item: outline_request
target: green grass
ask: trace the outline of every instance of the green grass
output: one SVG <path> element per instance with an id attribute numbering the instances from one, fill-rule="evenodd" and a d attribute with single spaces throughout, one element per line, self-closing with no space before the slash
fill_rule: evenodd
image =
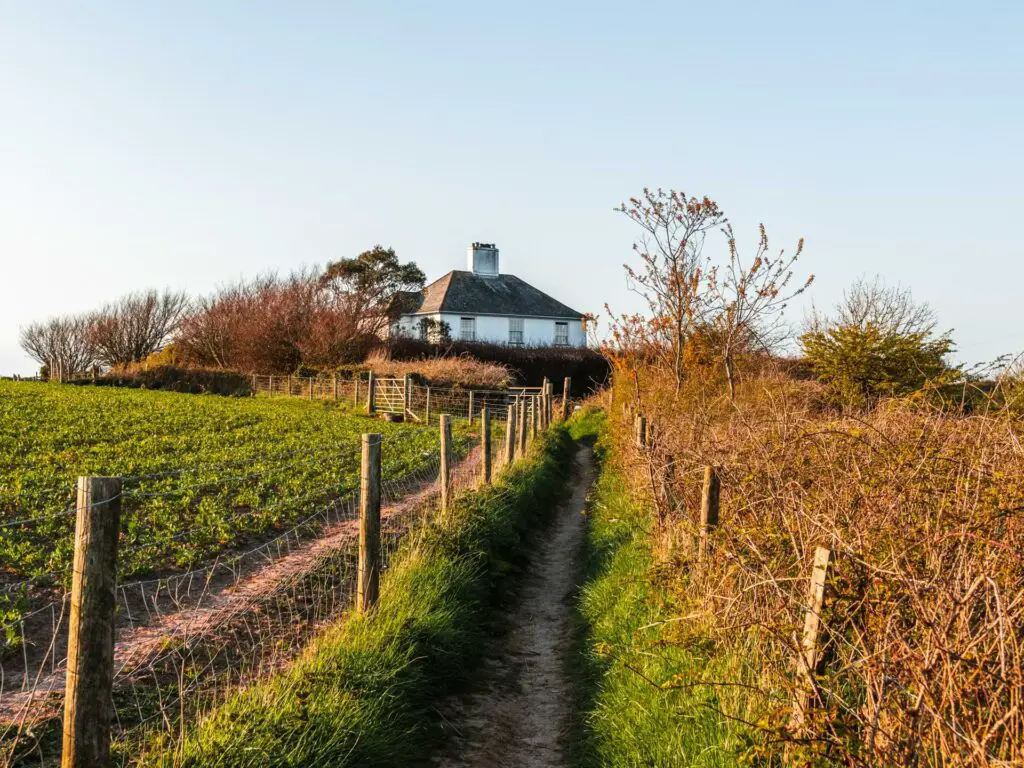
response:
<path id="1" fill-rule="evenodd" d="M 153 391 L 0 381 L 0 576 L 8 581 L 51 574 L 66 582 L 72 555 L 74 482 L 78 475 L 144 476 L 124 483 L 120 578 L 191 567 L 222 549 L 275 533 L 358 486 L 359 434 L 370 431 L 384 433 L 383 476 L 394 480 L 437 459 L 438 430 L 390 424 L 353 414 L 342 404 L 291 399 L 228 398 Z M 4 525 L 42 515 L 45 519 L 26 525 Z"/>
<path id="2" fill-rule="evenodd" d="M 494 629 L 495 606 L 525 566 L 529 540 L 559 502 L 570 473 L 571 443 L 564 429 L 556 429 L 541 438 L 531 458 L 501 475 L 495 486 L 459 497 L 450 526 L 425 525 L 400 553 L 397 564 L 385 574 L 379 606 L 368 616 L 354 615 L 322 634 L 288 670 L 232 696 L 198 724 L 190 726 L 181 744 L 157 743 L 142 763 L 166 766 L 393 766 L 430 765 L 429 755 L 443 738 L 437 702 L 469 681 Z"/>
<path id="3" fill-rule="evenodd" d="M 687 635 L 685 622 L 671 621 L 681 615 L 666 585 L 670 580 L 651 555 L 650 515 L 632 500 L 624 478 L 604 461 L 588 510 L 588 536 L 585 566 L 586 578 L 579 600 L 577 652 L 573 666 L 579 716 L 571 746 L 574 763 L 581 766 L 735 766 L 748 746 L 746 727 L 721 715 L 722 689 L 693 682 L 737 678 L 718 674 L 732 665 L 696 633 Z M 604 428 L 601 416 L 584 414 L 586 419 L 570 427 L 582 438 Z M 731 698 L 729 712 L 737 711 Z"/>

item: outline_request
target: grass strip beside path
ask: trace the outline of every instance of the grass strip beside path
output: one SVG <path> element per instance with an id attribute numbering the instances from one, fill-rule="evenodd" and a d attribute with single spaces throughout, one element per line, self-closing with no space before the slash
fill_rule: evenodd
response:
<path id="1" fill-rule="evenodd" d="M 158 743 L 142 764 L 166 766 L 402 766 L 429 764 L 429 756 L 442 739 L 441 718 L 434 704 L 469 681 L 489 640 L 496 602 L 521 572 L 527 557 L 528 539 L 559 503 L 570 475 L 572 444 L 566 430 L 557 428 L 540 438 L 530 457 L 499 476 L 496 485 L 458 498 L 450 527 L 428 524 L 405 548 L 383 580 L 380 604 L 369 616 L 354 615 L 323 633 L 287 671 L 235 694 L 197 725 L 189 728 L 183 741 Z"/>

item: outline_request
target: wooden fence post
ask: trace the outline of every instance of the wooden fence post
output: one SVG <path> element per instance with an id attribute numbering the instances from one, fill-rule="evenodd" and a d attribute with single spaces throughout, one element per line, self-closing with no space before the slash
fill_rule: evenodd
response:
<path id="1" fill-rule="evenodd" d="M 252 374 L 252 390 L 253 394 L 255 394 L 257 389 L 257 376 L 254 372 L 254 374 Z M 94 379 L 95 381 L 95 376 Z"/>
<path id="2" fill-rule="evenodd" d="M 308 399 L 312 401 L 314 398 L 314 377 L 310 375 L 308 386 Z"/>
<path id="3" fill-rule="evenodd" d="M 403 378 L 403 399 L 404 397 L 403 413 L 407 412 L 411 410 L 412 396 L 411 374 L 406 373 Z"/>
<path id="4" fill-rule="evenodd" d="M 358 409 L 359 401 L 359 395 L 360 375 L 357 371 L 353 376 L 354 385 L 353 392 L 353 407 Z"/>
<path id="5" fill-rule="evenodd" d="M 538 396 L 536 394 L 530 398 L 529 415 L 529 439 L 531 443 L 536 439 L 537 431 L 538 407 Z"/>
<path id="6" fill-rule="evenodd" d="M 271 374 L 269 377 L 268 392 L 268 396 L 273 396 L 274 392 L 274 376 Z"/>
<path id="7" fill-rule="evenodd" d="M 368 375 L 367 413 L 372 414 L 376 412 L 374 400 L 375 400 L 376 381 L 373 372 L 369 370 Z"/>
<path id="8" fill-rule="evenodd" d="M 720 482 L 717 472 L 714 467 L 707 465 L 705 469 L 701 503 L 700 537 L 698 553 L 698 561 L 703 562 L 709 553 L 709 536 L 717 526 L 719 522 L 720 496 Z"/>
<path id="9" fill-rule="evenodd" d="M 441 413 L 440 418 L 440 451 L 441 457 L 440 480 L 441 509 L 442 517 L 446 517 L 449 509 L 451 487 L 450 465 L 451 451 L 451 415 Z"/>
<path id="10" fill-rule="evenodd" d="M 78 482 L 75 539 L 66 677 L 62 751 L 62 768 L 92 768 L 107 765 L 109 761 L 110 729 L 113 717 L 112 690 L 114 673 L 117 549 L 120 525 L 122 479 L 107 477 L 79 477 Z"/>
<path id="11" fill-rule="evenodd" d="M 491 484 L 491 431 L 490 416 L 488 408 L 486 406 L 481 409 L 481 433 L 482 455 L 482 481 L 485 486 Z"/>
<path id="12" fill-rule="evenodd" d="M 359 554 L 357 593 L 357 610 L 362 613 L 371 610 L 377 603 L 379 591 L 380 555 L 381 461 L 381 434 L 362 434 L 360 501 Z"/>
<path id="13" fill-rule="evenodd" d="M 333 378 L 333 389 L 332 393 L 334 402 L 337 401 L 339 396 L 339 388 L 338 373 L 334 371 Z"/>
<path id="14" fill-rule="evenodd" d="M 473 424 L 474 404 L 474 391 L 470 389 L 468 399 L 469 397 L 468 408 L 468 420 L 469 424 Z"/>
<path id="15" fill-rule="evenodd" d="M 425 417 L 425 424 L 429 425 L 430 420 L 431 402 L 431 389 L 429 385 L 426 388 L 426 394 Z"/>
<path id="16" fill-rule="evenodd" d="M 516 426 L 517 410 L 515 404 L 510 404 L 507 408 L 507 416 L 505 441 L 504 462 L 505 466 L 509 466 L 514 462 L 516 441 Z"/>
<path id="17" fill-rule="evenodd" d="M 571 377 L 565 377 L 563 383 L 562 403 L 561 408 L 563 421 L 569 419 L 569 408 L 572 384 L 572 380 Z"/>
<path id="18" fill-rule="evenodd" d="M 635 422 L 635 441 L 637 446 L 642 448 L 646 447 L 647 427 L 647 418 L 641 415 L 636 417 Z"/>
<path id="19" fill-rule="evenodd" d="M 519 443 L 517 455 L 521 458 L 526 455 L 526 450 L 528 434 L 527 423 L 527 402 L 526 397 L 522 398 L 518 407 L 518 437 Z"/>
<path id="20" fill-rule="evenodd" d="M 823 627 L 822 614 L 829 572 L 833 564 L 833 553 L 828 548 L 816 546 L 805 610 L 805 622 L 797 666 L 799 676 L 803 677 L 803 683 L 799 686 L 794 707 L 794 724 L 798 730 L 804 725 L 817 697 L 817 689 L 815 678 L 822 660 L 821 637 Z"/>

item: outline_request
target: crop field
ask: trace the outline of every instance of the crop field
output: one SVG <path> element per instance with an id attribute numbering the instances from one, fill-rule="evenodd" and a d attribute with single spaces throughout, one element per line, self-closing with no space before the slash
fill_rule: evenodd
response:
<path id="1" fill-rule="evenodd" d="M 221 550 L 256 540 L 302 518 L 310 510 L 358 487 L 360 433 L 371 431 L 384 434 L 383 477 L 399 478 L 438 460 L 438 430 L 389 424 L 359 416 L 334 403 L 293 400 L 239 399 L 149 391 L 0 382 L 0 586 L 32 580 L 68 582 L 73 550 L 75 480 L 80 474 L 124 477 L 120 578 L 189 568 Z"/>

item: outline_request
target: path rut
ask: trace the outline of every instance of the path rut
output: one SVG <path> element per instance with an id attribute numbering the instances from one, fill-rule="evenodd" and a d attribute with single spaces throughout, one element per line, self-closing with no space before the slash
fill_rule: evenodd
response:
<path id="1" fill-rule="evenodd" d="M 585 533 L 583 511 L 595 474 L 592 448 L 583 446 L 576 452 L 572 496 L 560 507 L 550 530 L 541 538 L 525 579 L 520 601 L 508 618 L 511 628 L 502 645 L 500 658 L 489 660 L 482 689 L 464 699 L 446 704 L 442 712 L 454 734 L 447 754 L 434 760 L 440 768 L 467 768 L 505 766 L 519 768 L 560 768 L 566 764 L 565 743 L 570 724 L 572 693 L 566 665 L 573 641 L 572 603 L 579 580 L 582 549 Z"/>

